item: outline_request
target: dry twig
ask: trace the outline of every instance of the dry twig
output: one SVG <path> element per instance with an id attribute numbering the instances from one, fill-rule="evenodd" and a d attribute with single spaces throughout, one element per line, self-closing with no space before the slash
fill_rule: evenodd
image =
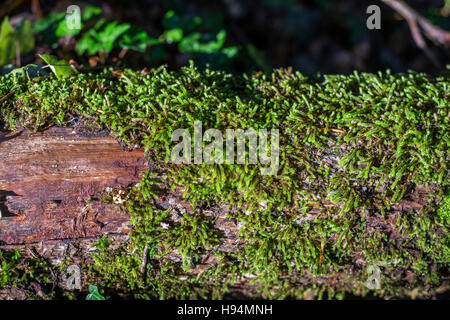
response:
<path id="1" fill-rule="evenodd" d="M 440 67 L 438 60 L 428 48 L 422 34 L 423 34 L 435 44 L 444 46 L 447 49 L 450 45 L 450 32 L 433 25 L 416 11 L 403 1 L 399 0 L 380 0 L 389 6 L 402 16 L 407 21 L 414 40 L 417 46 L 424 51 L 428 58 L 438 67 Z"/>
<path id="2" fill-rule="evenodd" d="M 140 271 L 145 281 L 146 274 L 146 270 L 148 261 L 148 257 L 149 249 L 147 245 L 146 245 L 144 249 L 143 255 L 142 262 L 140 270 Z"/>

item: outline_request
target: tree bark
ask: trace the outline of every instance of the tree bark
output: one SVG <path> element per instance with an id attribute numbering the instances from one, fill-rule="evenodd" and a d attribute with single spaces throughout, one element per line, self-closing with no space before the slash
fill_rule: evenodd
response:
<path id="1" fill-rule="evenodd" d="M 146 168 L 143 150 L 123 151 L 115 139 L 104 133 L 82 134 L 70 128 L 54 127 L 42 133 L 34 133 L 26 130 L 8 133 L 0 137 L 0 208 L 2 216 L 0 220 L 0 245 L 15 245 L 36 243 L 42 241 L 92 237 L 100 236 L 106 233 L 121 234 L 127 229 L 128 216 L 119 210 L 117 206 L 101 203 L 98 198 L 108 187 L 127 187 L 140 181 L 140 174 Z"/>

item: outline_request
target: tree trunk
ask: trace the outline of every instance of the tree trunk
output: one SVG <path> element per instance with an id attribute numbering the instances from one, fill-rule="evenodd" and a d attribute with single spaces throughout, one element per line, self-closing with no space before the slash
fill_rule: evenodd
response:
<path id="1" fill-rule="evenodd" d="M 107 188 L 128 188 L 141 180 L 141 173 L 148 169 L 143 150 L 123 151 L 117 141 L 104 132 L 85 134 L 70 128 L 54 127 L 40 133 L 35 133 L 25 130 L 18 132 L 0 133 L 0 208 L 2 215 L 0 219 L 0 249 L 13 249 L 26 247 L 31 254 L 34 252 L 54 265 L 59 265 L 67 258 L 74 264 L 81 265 L 90 259 L 89 254 L 98 238 L 106 234 L 115 245 L 128 241 L 129 215 L 120 210 L 118 206 L 101 202 L 101 198 Z M 238 235 L 239 223 L 226 217 L 229 211 L 225 205 L 217 205 L 202 212 L 207 216 L 213 216 L 217 218 L 215 226 L 223 235 L 221 250 L 227 252 L 235 251 L 242 242 Z M 182 198 L 183 191 L 181 187 L 175 190 L 163 190 L 155 203 L 163 209 L 173 208 L 173 220 L 177 219 L 176 212 L 181 214 L 193 212 L 193 207 Z M 410 197 L 391 207 L 392 211 L 399 213 L 410 210 L 417 210 L 426 204 L 426 195 L 433 191 L 431 187 L 417 186 Z M 395 223 L 396 214 L 387 219 L 382 219 L 380 215 L 367 216 L 367 222 L 374 227 L 386 228 Z M 0 299 L 25 299 L 24 291 L 9 288 L 0 291 Z M 196 274 L 219 262 L 213 256 L 209 256 L 189 271 Z M 231 290 L 244 297 L 249 286 L 246 279 Z M 337 205 L 324 199 L 324 205 L 335 206 Z M 67 289 L 64 281 L 59 281 L 58 286 Z M 171 256 L 180 255 L 174 252 Z"/>

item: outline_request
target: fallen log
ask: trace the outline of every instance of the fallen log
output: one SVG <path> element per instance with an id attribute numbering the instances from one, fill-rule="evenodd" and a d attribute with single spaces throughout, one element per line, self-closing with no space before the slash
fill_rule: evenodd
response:
<path id="1" fill-rule="evenodd" d="M 127 234 L 129 216 L 120 211 L 118 207 L 103 203 L 96 197 L 110 187 L 121 187 L 126 188 L 138 182 L 146 166 L 143 150 L 123 151 L 115 139 L 103 133 L 83 134 L 70 128 L 54 127 L 40 133 L 34 133 L 26 130 L 6 133 L 0 140 L 0 208 L 2 215 L 0 222 L 0 245 L 11 247 L 48 241 L 68 239 L 79 239 L 97 237 L 107 233 L 114 234 Z M 415 201 L 403 200 L 397 205 L 392 206 L 394 210 L 405 211 L 413 209 L 418 210 L 424 205 L 424 199 L 429 191 L 427 187 L 419 187 L 416 191 Z M 168 208 L 173 204 L 184 207 L 190 207 L 181 201 L 180 193 L 160 199 L 161 207 Z M 226 213 L 215 212 L 223 219 Z M 233 231 L 223 227 L 224 232 Z"/>
<path id="2" fill-rule="evenodd" d="M 138 182 L 146 166 L 143 150 L 124 151 L 114 138 L 103 132 L 85 134 L 72 128 L 53 127 L 45 131 L 36 133 L 26 130 L 4 133 L 0 141 L 0 208 L 2 215 L 0 222 L 0 248 L 7 249 L 26 247 L 35 248 L 41 253 L 48 251 L 46 257 L 58 264 L 63 258 L 63 251 L 50 249 L 56 245 L 63 249 L 69 242 L 83 247 L 83 243 L 91 243 L 83 251 L 88 252 L 94 240 L 106 234 L 113 238 L 117 237 L 127 242 L 127 235 L 130 229 L 129 222 L 130 217 L 114 205 L 103 203 L 99 198 L 109 188 L 113 187 L 126 189 Z M 216 227 L 224 236 L 222 249 L 229 252 L 233 251 L 237 248 L 238 224 L 225 217 L 229 211 L 224 207 L 215 206 L 209 210 L 205 210 L 204 215 L 217 217 Z M 172 191 L 166 189 L 157 201 L 159 207 L 167 210 L 171 208 L 178 212 L 192 214 L 193 209 L 182 197 L 183 190 Z M 426 203 L 425 198 L 430 191 L 429 187 L 418 186 L 409 199 L 405 199 L 392 206 L 393 212 L 406 212 L 410 210 L 420 210 Z M 336 206 L 332 202 L 324 200 L 325 206 Z M 318 207 L 313 210 L 318 212 Z"/>
<path id="3" fill-rule="evenodd" d="M 36 138 L 30 133 L 9 133 L 1 138 L 1 200 L 7 221 L 1 225 L 0 262 L 5 263 L 3 274 L 19 268 L 19 277 L 11 277 L 2 287 L 15 288 L 18 281 L 25 290 L 35 282 L 36 268 L 29 269 L 41 257 L 61 267 L 59 261 L 82 264 L 91 257 L 89 281 L 82 284 L 96 283 L 110 297 L 121 294 L 136 298 L 168 298 L 223 297 L 240 282 L 238 291 L 247 297 L 296 298 L 359 296 L 369 295 L 374 286 L 366 283 L 374 266 L 384 266 L 383 287 L 374 291 L 381 297 L 434 297 L 448 289 L 448 184 L 446 132 L 447 122 L 447 80 L 420 75 L 360 74 L 326 77 L 326 81 L 307 80 L 302 75 L 279 71 L 268 77 L 237 78 L 218 73 L 201 73 L 192 67 L 173 73 L 166 72 L 149 74 L 127 71 L 120 77 L 114 73 L 81 76 L 68 85 L 57 79 L 20 79 L 22 87 L 15 85 L 16 78 L 8 80 L 2 88 L 1 114 L 8 129 L 19 124 L 42 131 L 50 124 L 73 126 L 81 120 L 107 128 L 128 145 L 143 146 L 149 151 L 133 160 L 144 167 L 148 159 L 150 173 L 140 180 L 138 165 L 121 165 L 117 157 L 130 157 L 130 153 L 122 152 L 116 142 L 100 133 L 84 135 L 70 129 L 53 128 Z M 167 162 L 171 133 L 180 128 L 195 129 L 197 119 L 205 123 L 204 128 L 237 129 L 276 127 L 280 130 L 280 173 L 272 178 L 253 174 L 264 165 L 183 165 Z M 83 148 L 68 156 L 75 139 L 44 141 L 51 130 L 66 130 L 85 139 Z M 115 208 L 101 203 L 103 190 L 113 185 L 127 189 Z M 107 239 L 93 243 L 106 233 L 120 245 L 110 250 Z M 20 257 L 32 255 L 32 262 L 20 261 L 12 249 L 23 247 Z M 113 145 L 117 153 L 104 152 L 103 138 Z M 79 165 L 89 166 L 80 174 L 66 174 Z M 41 272 L 40 283 L 48 283 L 48 273 Z M 45 92 L 41 92 L 39 83 L 47 83 Z M 425 279 L 436 279 L 431 288 Z M 57 155 L 64 164 L 52 162 Z M 70 97 L 59 104 L 61 96 Z M 29 277 L 20 281 L 22 273 Z"/>

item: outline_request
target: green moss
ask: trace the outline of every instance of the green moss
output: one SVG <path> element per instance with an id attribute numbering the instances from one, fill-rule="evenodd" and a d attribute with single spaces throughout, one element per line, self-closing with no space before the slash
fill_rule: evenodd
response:
<path id="1" fill-rule="evenodd" d="M 184 298 L 223 297 L 244 279 L 251 279 L 248 296 L 277 298 L 296 297 L 342 298 L 346 294 L 365 296 L 372 293 L 382 298 L 428 296 L 436 293 L 437 288 L 448 288 L 449 239 L 448 234 L 448 203 L 449 79 L 411 72 L 407 74 L 380 73 L 376 74 L 329 75 L 310 78 L 285 70 L 276 70 L 272 74 L 234 75 L 208 70 L 201 72 L 192 65 L 175 72 L 158 69 L 146 74 L 129 70 L 118 72 L 105 70 L 99 74 L 82 74 L 68 79 L 36 78 L 31 81 L 19 75 L 3 77 L 0 81 L 0 98 L 13 92 L 1 102 L 0 115 L 10 128 L 19 124 L 38 131 L 53 124 L 68 125 L 81 117 L 111 130 L 113 135 L 131 146 L 146 147 L 148 158 L 157 168 L 147 173 L 138 187 L 130 190 L 124 208 L 131 215 L 131 242 L 113 251 L 103 242 L 91 268 L 92 280 L 114 292 L 125 292 L 141 298 Z M 262 176 L 258 165 L 175 165 L 167 162 L 174 144 L 170 135 L 177 128 L 192 128 L 195 120 L 202 120 L 204 128 L 228 129 L 280 129 L 280 169 L 277 176 Z M 239 223 L 239 235 L 233 252 L 222 250 L 223 238 L 214 218 L 203 214 L 204 208 L 228 205 L 230 219 Z M 171 208 L 163 211 L 155 202 L 162 190 L 183 188 L 185 198 L 194 209 L 175 220 Z M 431 191 L 422 209 L 405 211 L 393 208 L 401 199 L 414 200 L 414 190 L 419 186 L 429 186 Z M 383 272 L 381 289 L 373 292 L 366 287 L 367 266 L 380 263 Z M 199 274 L 192 273 L 198 263 L 212 255 L 219 261 Z M 147 248 L 149 252 L 149 262 L 143 275 L 140 271 L 143 253 Z"/>
<path id="2" fill-rule="evenodd" d="M 45 290 L 52 293 L 41 296 L 29 286 L 33 283 L 38 285 L 34 287 L 46 288 L 49 289 L 56 280 L 54 276 L 56 268 L 47 263 L 43 258 L 31 257 L 23 250 L 18 250 L 6 251 L 0 250 L 0 289 L 4 288 L 13 287 L 23 290 L 29 299 L 51 299 L 56 293 L 49 290 Z"/>
<path id="3" fill-rule="evenodd" d="M 450 223 L 450 194 L 448 191 L 447 193 L 440 203 L 437 213 L 443 220 L 443 222 L 445 222 L 448 226 Z"/>

